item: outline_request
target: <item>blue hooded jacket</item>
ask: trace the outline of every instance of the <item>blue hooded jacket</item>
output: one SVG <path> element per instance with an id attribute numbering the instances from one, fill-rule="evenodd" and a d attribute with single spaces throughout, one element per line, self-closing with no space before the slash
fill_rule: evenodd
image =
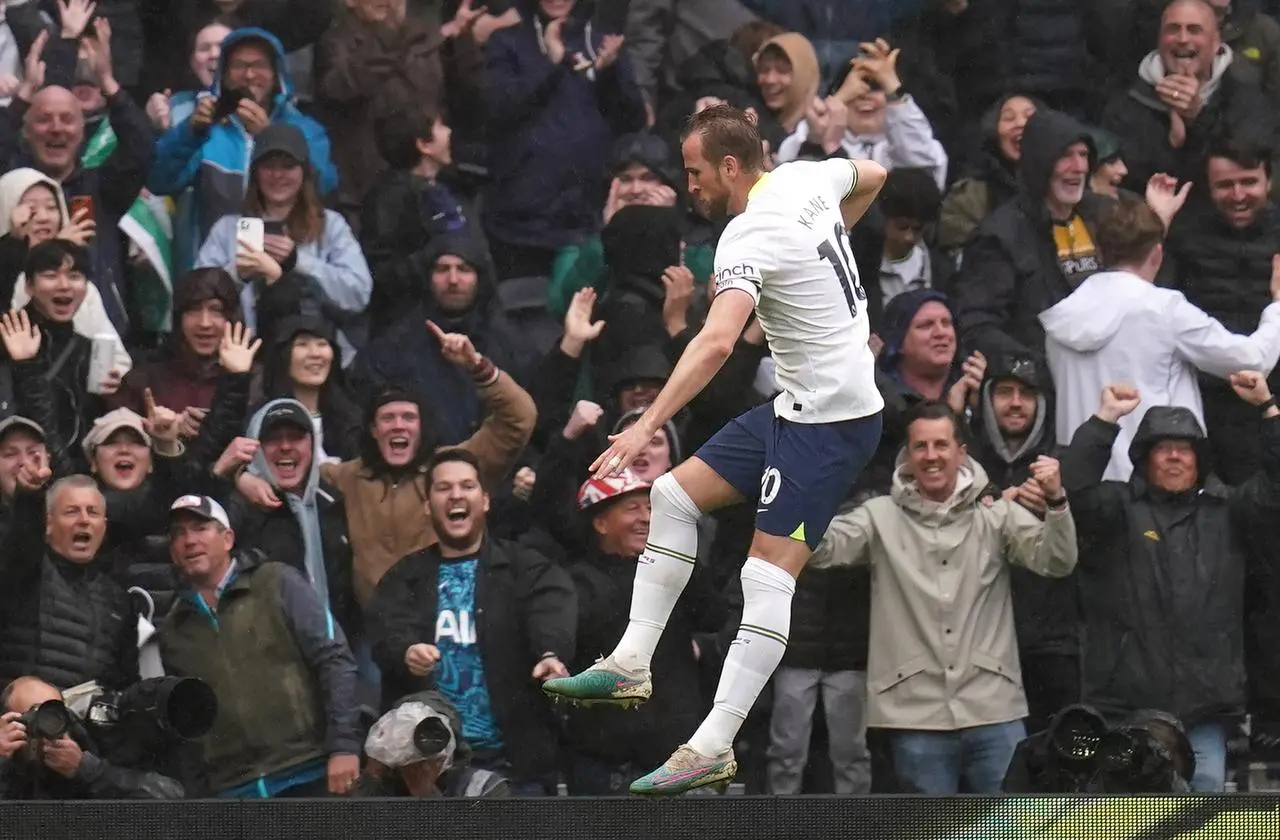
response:
<path id="1" fill-rule="evenodd" d="M 195 244 L 203 242 L 213 225 L 223 216 L 239 214 L 243 208 L 254 141 L 237 117 L 233 115 L 202 133 L 192 130 L 190 116 L 175 124 L 159 138 L 147 188 L 157 195 L 179 195 L 189 187 L 195 187 Z M 217 75 L 210 92 L 215 97 L 220 95 L 228 56 L 236 44 L 250 39 L 268 44 L 273 52 L 278 85 L 271 113 L 271 122 L 294 124 L 305 136 L 321 194 L 328 194 L 336 189 L 338 178 L 330 157 L 329 140 L 322 125 L 300 112 L 295 103 L 292 84 L 285 68 L 285 53 L 279 40 L 269 32 L 256 28 L 241 28 L 230 33 L 222 44 Z"/>

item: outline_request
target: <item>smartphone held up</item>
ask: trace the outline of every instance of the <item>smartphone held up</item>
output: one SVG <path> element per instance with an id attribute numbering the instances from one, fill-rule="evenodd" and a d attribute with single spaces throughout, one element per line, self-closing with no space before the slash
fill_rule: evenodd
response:
<path id="1" fill-rule="evenodd" d="M 265 250 L 265 224 L 261 218 L 247 217 L 241 217 L 237 224 L 237 241 L 254 251 L 261 252 Z"/>

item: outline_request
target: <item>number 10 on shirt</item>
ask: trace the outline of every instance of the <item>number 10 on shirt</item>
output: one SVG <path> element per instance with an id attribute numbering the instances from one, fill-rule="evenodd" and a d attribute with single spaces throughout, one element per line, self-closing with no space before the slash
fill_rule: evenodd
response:
<path id="1" fill-rule="evenodd" d="M 819 256 L 824 260 L 830 263 L 836 275 L 849 308 L 851 316 L 856 317 L 858 313 L 858 301 L 866 301 L 866 294 L 861 285 L 851 251 L 847 249 L 847 236 L 842 226 L 838 224 L 834 227 L 833 238 L 824 241 L 817 249 Z"/>

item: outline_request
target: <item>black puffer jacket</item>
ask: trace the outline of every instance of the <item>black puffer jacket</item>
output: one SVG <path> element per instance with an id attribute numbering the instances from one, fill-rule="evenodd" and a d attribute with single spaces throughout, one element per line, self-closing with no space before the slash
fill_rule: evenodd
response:
<path id="1" fill-rule="evenodd" d="M 1260 89 L 1242 84 L 1228 72 L 1222 79 L 1218 90 L 1196 119 L 1186 127 L 1187 135 L 1181 149 L 1174 149 L 1170 144 L 1168 107 L 1160 100 L 1151 84 L 1138 78 L 1127 91 L 1117 92 L 1107 104 L 1102 120 L 1103 126 L 1124 139 L 1124 160 L 1129 171 L 1121 187 L 1142 195 L 1152 174 L 1163 173 L 1201 184 L 1205 181 L 1203 168 L 1210 142 L 1220 136 L 1253 138 L 1269 147 L 1275 147 L 1276 131 L 1275 110 Z"/>
<path id="2" fill-rule="evenodd" d="M 549 706 L 530 674 L 543 653 L 552 652 L 564 662 L 573 662 L 578 599 L 567 573 L 540 554 L 521 545 L 486 538 L 480 550 L 475 593 L 476 631 L 493 713 L 518 781 L 551 779 L 557 771 L 555 722 Z M 402 558 L 380 581 L 365 615 L 375 661 L 382 671 L 383 706 L 388 708 L 404 695 L 433 687 L 431 677 L 420 678 L 409 674 L 403 654 L 413 643 L 434 643 L 436 636 L 440 555 L 435 545 Z"/>
<path id="3" fill-rule="evenodd" d="M 138 681 L 137 620 L 130 599 L 102 560 L 80 565 L 55 554 L 43 544 L 44 520 L 44 494 L 18 493 L 12 509 L 13 527 L 7 544 L 0 549 L 0 578 L 5 582 L 0 591 L 0 688 L 22 675 L 35 675 L 62 689 L 93 679 L 108 687 L 123 687 Z"/>
<path id="4" fill-rule="evenodd" d="M 1129 453 L 1137 467 L 1127 483 L 1101 480 L 1120 426 L 1093 417 L 1079 428 L 1063 460 L 1064 482 L 1082 539 L 1090 543 L 1078 567 L 1083 618 L 1083 699 L 1107 715 L 1157 707 L 1175 714 L 1190 727 L 1211 716 L 1240 713 L 1245 709 L 1244 601 L 1247 564 L 1244 536 L 1280 513 L 1280 420 L 1261 421 L 1264 450 L 1258 475 L 1232 489 L 1210 474 L 1188 493 L 1170 494 L 1146 483 L 1146 454 L 1156 441 L 1172 438 L 1191 439 L 1202 456 L 1205 450 L 1203 433 L 1188 408 L 1156 406 L 1149 410 L 1139 426 Z"/>
<path id="5" fill-rule="evenodd" d="M 1092 166 L 1092 142 L 1081 123 L 1060 112 L 1038 110 L 1027 123 L 1022 140 L 1021 185 L 1017 198 L 999 207 L 978 228 L 964 253 L 960 278 L 956 285 L 956 307 L 965 348 L 980 350 L 990 359 L 1006 355 L 1027 355 L 1044 358 L 1044 332 L 1037 316 L 1067 296 L 1074 288 L 1063 273 L 1055 243 L 1053 221 L 1044 202 L 1055 163 L 1072 144 L 1082 141 L 1089 145 Z M 1093 236 L 1098 218 L 1111 199 L 1087 192 L 1075 210 Z M 1083 271 L 1073 276 L 1078 284 L 1089 275 Z"/>

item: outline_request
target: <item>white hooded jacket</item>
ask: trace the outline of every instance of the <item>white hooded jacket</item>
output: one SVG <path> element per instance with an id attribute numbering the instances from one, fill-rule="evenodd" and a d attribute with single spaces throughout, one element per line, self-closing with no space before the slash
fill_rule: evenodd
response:
<path id="1" fill-rule="evenodd" d="M 1128 271 L 1108 271 L 1090 276 L 1068 297 L 1039 316 L 1046 333 L 1046 351 L 1056 393 L 1056 422 L 1058 442 L 1067 445 L 1075 431 L 1097 410 L 1102 389 L 1109 384 L 1123 382 L 1137 388 L 1142 400 L 1137 410 L 1120 420 L 1121 429 L 1112 450 L 1112 458 L 1103 477 L 1108 480 L 1127 481 L 1133 469 L 1127 453 L 1134 434 L 1146 411 L 1153 406 L 1180 406 L 1190 409 L 1204 427 L 1203 404 L 1197 381 L 1197 371 L 1224 378 L 1243 369 L 1269 373 L 1280 356 L 1280 303 L 1271 303 L 1263 312 L 1258 329 L 1251 335 L 1236 335 L 1187 300 L 1182 293 L 1159 287 Z"/>

